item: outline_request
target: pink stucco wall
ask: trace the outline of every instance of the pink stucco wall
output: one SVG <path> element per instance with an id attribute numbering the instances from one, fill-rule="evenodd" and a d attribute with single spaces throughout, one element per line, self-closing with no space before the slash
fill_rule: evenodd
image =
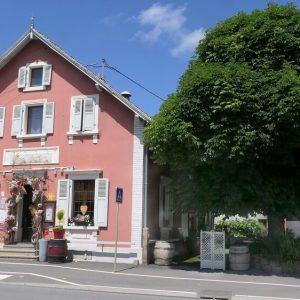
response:
<path id="1" fill-rule="evenodd" d="M 4 148 L 19 148 L 16 138 L 11 136 L 12 114 L 13 105 L 17 105 L 26 100 L 46 99 L 55 103 L 54 135 L 47 135 L 46 146 L 60 146 L 60 157 L 58 165 L 30 166 L 19 166 L 14 168 L 62 167 L 74 166 L 76 170 L 93 169 L 103 169 L 103 178 L 108 178 L 110 182 L 108 228 L 101 229 L 99 238 L 103 240 L 113 240 L 115 219 L 115 187 L 120 186 L 124 188 L 124 200 L 120 212 L 120 224 L 119 241 L 130 241 L 131 219 L 132 177 L 133 143 L 133 134 L 134 114 L 108 93 L 104 91 L 100 93 L 96 90 L 94 82 L 80 72 L 54 52 L 38 41 L 32 41 L 8 64 L 0 72 L 0 106 L 6 107 L 4 137 L 0 139 L 0 160 L 2 164 Z M 73 146 L 68 144 L 67 133 L 69 129 L 71 100 L 71 96 L 88 95 L 99 94 L 99 124 L 100 136 L 97 144 L 93 144 L 91 136 L 74 138 Z M 46 61 L 53 66 L 51 86 L 44 91 L 28 92 L 23 92 L 17 88 L 17 79 L 19 67 L 38 60 Z M 57 179 L 64 178 L 49 171 L 47 184 L 48 191 L 56 194 L 56 185 Z M 40 139 L 23 141 L 23 148 L 41 147 Z M 7 180 L 1 175 L 0 179 L 1 191 L 7 195 Z M 2 166 L 2 170 L 12 170 L 11 166 Z"/>

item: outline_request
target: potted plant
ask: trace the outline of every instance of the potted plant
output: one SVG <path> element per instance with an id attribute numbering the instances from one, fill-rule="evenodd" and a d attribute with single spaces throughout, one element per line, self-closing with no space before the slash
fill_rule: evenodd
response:
<path id="1" fill-rule="evenodd" d="M 58 212 L 57 210 L 56 216 L 59 222 L 59 224 L 54 227 L 53 230 L 54 235 L 54 239 L 63 239 L 64 237 L 65 231 L 62 224 L 64 219 L 64 210 L 59 210 Z"/>

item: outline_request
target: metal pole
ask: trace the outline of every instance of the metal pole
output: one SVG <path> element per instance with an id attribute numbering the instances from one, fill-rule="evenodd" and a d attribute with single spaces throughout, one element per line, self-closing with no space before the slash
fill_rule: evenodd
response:
<path id="1" fill-rule="evenodd" d="M 115 235 L 115 245 L 114 262 L 114 270 L 112 271 L 116 272 L 117 260 L 117 250 L 118 234 L 118 227 L 119 211 L 119 203 L 117 203 L 116 218 Z"/>

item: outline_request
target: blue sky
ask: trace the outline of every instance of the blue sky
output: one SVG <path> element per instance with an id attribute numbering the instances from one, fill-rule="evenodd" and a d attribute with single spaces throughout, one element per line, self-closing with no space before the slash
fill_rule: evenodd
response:
<path id="1" fill-rule="evenodd" d="M 100 64 L 102 59 L 106 59 L 107 63 L 159 96 L 165 100 L 170 93 L 175 92 L 181 75 L 183 74 L 199 40 L 204 37 L 206 30 L 240 11 L 250 12 L 256 9 L 264 9 L 269 1 L 259 0 L 180 0 L 173 1 L 129 0 L 55 0 L 48 1 L 36 0 L 29 0 L 23 1 L 11 0 L 1 2 L 0 35 L 0 51 L 1 55 L 29 28 L 31 15 L 35 17 L 35 28 L 48 37 L 84 65 Z M 130 91 L 132 95 L 132 101 L 145 112 L 151 115 L 157 114 L 162 101 L 144 90 L 119 74 L 109 69 L 104 69 L 104 76 L 108 83 L 120 92 L 126 90 Z M 272 1 L 281 4 L 293 2 L 300 8 L 300 0 L 294 1 L 279 1 Z M 94 73 L 101 73 L 101 69 L 93 68 Z"/>

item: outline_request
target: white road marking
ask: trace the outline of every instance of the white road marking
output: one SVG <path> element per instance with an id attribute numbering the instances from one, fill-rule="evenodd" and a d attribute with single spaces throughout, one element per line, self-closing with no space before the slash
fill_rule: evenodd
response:
<path id="1" fill-rule="evenodd" d="M 1 280 L 11 277 L 11 275 L 0 275 L 0 280 Z M 4 272 L 7 273 L 9 272 Z"/>
<path id="2" fill-rule="evenodd" d="M 55 281 L 67 284 L 78 286 L 80 286 L 80 284 L 75 283 L 63 280 L 53 277 L 37 274 L 33 273 L 21 272 L 5 272 L 0 271 L 0 273 L 11 274 L 22 275 L 27 275 L 39 277 L 44 278 Z M 4 275 L 0 275 L 1 276 L 6 276 Z M 8 275 L 10 276 L 12 275 Z"/>
<path id="3" fill-rule="evenodd" d="M 125 272 L 121 273 L 109 271 L 96 270 L 80 268 L 60 266 L 56 265 L 33 264 L 27 263 L 4 262 L 0 262 L 0 264 L 23 265 L 29 266 L 58 268 L 74 270 L 90 272 L 96 273 L 109 274 L 117 276 L 123 276 L 142 277 L 177 280 L 186 280 L 204 282 L 228 283 L 240 284 L 261 285 L 268 286 L 289 287 L 300 288 L 300 284 L 286 284 L 266 282 L 241 281 L 233 280 L 211 279 L 200 278 L 182 277 L 163 276 L 155 275 L 140 274 L 132 273 L 127 273 Z M 10 272 L 5 272 L 8 273 Z"/>
<path id="4" fill-rule="evenodd" d="M 259 296 L 242 295 L 236 295 L 232 297 L 232 300 L 240 300 L 238 299 L 245 300 L 263 300 L 261 299 L 268 300 L 300 300 L 300 298 L 287 298 L 277 297 L 271 296 L 273 297 Z"/>

